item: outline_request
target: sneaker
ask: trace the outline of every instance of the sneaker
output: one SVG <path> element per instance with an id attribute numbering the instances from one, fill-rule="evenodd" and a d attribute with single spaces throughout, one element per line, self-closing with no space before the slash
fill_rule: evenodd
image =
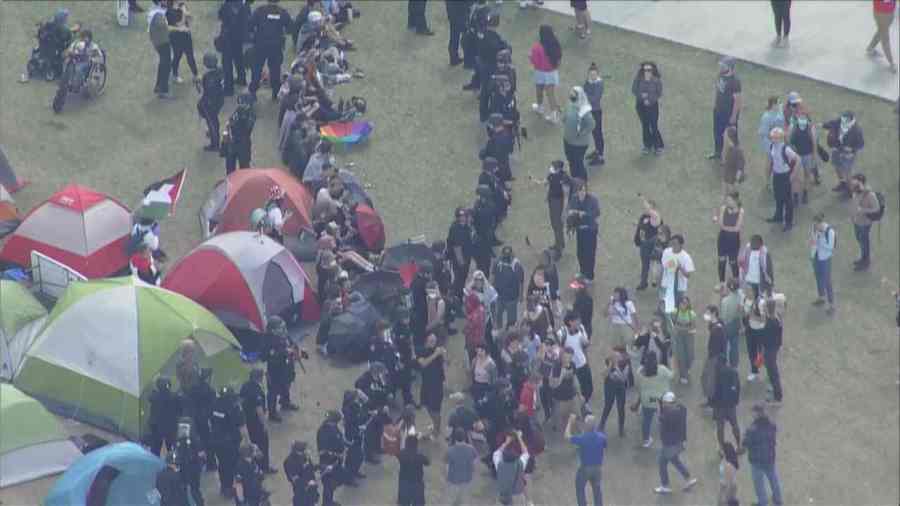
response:
<path id="1" fill-rule="evenodd" d="M 652 447 L 653 441 L 652 435 L 651 437 L 650 437 L 642 443 L 642 447 L 644 448 L 648 448 Z"/>
<path id="2" fill-rule="evenodd" d="M 644 155 L 648 155 L 650 152 L 650 148 L 644 147 L 641 150 L 641 154 Z"/>
<path id="3" fill-rule="evenodd" d="M 785 36 L 782 40 L 782 47 L 785 48 L 789 48 L 790 46 L 790 41 L 789 36 Z"/>
<path id="4" fill-rule="evenodd" d="M 747 381 L 750 382 L 754 382 L 758 378 L 758 374 L 752 373 L 747 376 Z"/>
<path id="5" fill-rule="evenodd" d="M 172 99 L 176 98 L 170 93 L 168 92 L 164 92 L 162 93 L 158 93 L 157 95 L 159 99 Z"/>
<path id="6" fill-rule="evenodd" d="M 709 160 L 719 160 L 721 159 L 721 155 L 717 153 L 713 152 L 714 153 L 710 153 L 705 157 Z"/>
<path id="7" fill-rule="evenodd" d="M 687 385 L 689 383 L 689 379 L 686 377 L 682 377 L 679 379 L 679 383 L 683 385 Z"/>
<path id="8" fill-rule="evenodd" d="M 668 487 L 664 486 L 662 486 L 654 488 L 654 492 L 658 494 L 664 495 L 672 493 L 672 489 Z"/>
<path id="9" fill-rule="evenodd" d="M 538 114 L 543 115 L 545 112 L 543 104 L 541 104 L 533 103 L 531 107 L 532 107 L 532 111 Z"/>
<path id="10" fill-rule="evenodd" d="M 834 305 L 830 305 L 826 310 L 826 314 L 830 316 L 834 314 L 835 313 L 835 309 Z"/>
<path id="11" fill-rule="evenodd" d="M 866 53 L 869 57 L 876 57 L 880 56 L 881 53 L 876 48 L 872 47 L 873 48 L 867 48 Z"/>
<path id="12" fill-rule="evenodd" d="M 29 82 L 29 77 L 27 73 L 22 73 L 20 77 L 18 82 L 21 83 L 25 83 Z"/>
<path id="13" fill-rule="evenodd" d="M 476 91 L 480 88 L 471 83 L 464 85 L 462 88 L 463 91 Z"/>
<path id="14" fill-rule="evenodd" d="M 654 150 L 654 154 L 657 155 L 657 156 L 662 154 L 665 148 L 659 147 Z"/>
<path id="15" fill-rule="evenodd" d="M 682 489 L 683 491 L 687 491 L 691 489 L 698 482 L 698 478 L 690 478 L 683 487 Z"/>
<path id="16" fill-rule="evenodd" d="M 778 37 L 777 37 L 772 41 L 771 46 L 776 48 L 781 46 L 781 44 L 782 40 L 780 36 Z"/>
<path id="17" fill-rule="evenodd" d="M 821 298 L 817 298 L 816 300 L 812 302 L 812 305 L 815 306 L 820 306 L 825 304 L 825 300 Z"/>
<path id="18" fill-rule="evenodd" d="M 175 76 L 174 79 L 175 83 L 182 84 L 184 83 L 184 79 L 180 76 Z"/>

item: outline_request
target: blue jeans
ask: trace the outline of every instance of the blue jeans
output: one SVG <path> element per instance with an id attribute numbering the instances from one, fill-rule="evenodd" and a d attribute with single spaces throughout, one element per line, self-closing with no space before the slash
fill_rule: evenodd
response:
<path id="1" fill-rule="evenodd" d="M 870 259 L 870 236 L 871 224 L 869 225 L 854 225 L 854 232 L 856 240 L 859 244 L 861 257 L 860 260 L 867 263 Z"/>
<path id="2" fill-rule="evenodd" d="M 689 471 L 681 461 L 679 455 L 684 449 L 682 444 L 671 446 L 665 446 L 661 448 L 658 458 L 659 474 L 662 487 L 669 487 L 670 482 L 668 472 L 668 465 L 670 461 L 687 482 L 691 476 Z"/>
<path id="3" fill-rule="evenodd" d="M 601 471 L 601 466 L 597 465 L 595 466 L 580 466 L 577 471 L 575 480 L 576 492 L 576 498 L 578 506 L 587 506 L 587 500 L 585 490 L 585 485 L 590 484 L 592 491 L 595 506 L 602 506 Z"/>
<path id="4" fill-rule="evenodd" d="M 829 258 L 824 260 L 812 259 L 813 269 L 816 282 L 818 297 L 821 298 L 827 298 L 828 304 L 833 304 L 834 300 L 831 276 L 831 258 Z"/>
<path id="5" fill-rule="evenodd" d="M 726 323 L 724 328 L 725 332 L 727 348 L 727 361 L 729 365 L 734 368 L 737 368 L 739 364 L 740 348 L 739 343 L 740 339 L 741 321 L 739 318 L 727 323 Z"/>
<path id="6" fill-rule="evenodd" d="M 779 505 L 783 504 L 780 482 L 774 464 L 770 466 L 759 466 L 751 463 L 751 474 L 759 506 L 768 506 L 768 494 L 765 481 L 767 479 L 772 491 L 772 504 Z"/>
<path id="7" fill-rule="evenodd" d="M 650 434 L 654 417 L 657 410 L 655 407 L 651 408 L 641 406 L 642 422 L 642 432 L 643 440 L 646 441 L 650 438 L 651 434 Z"/>

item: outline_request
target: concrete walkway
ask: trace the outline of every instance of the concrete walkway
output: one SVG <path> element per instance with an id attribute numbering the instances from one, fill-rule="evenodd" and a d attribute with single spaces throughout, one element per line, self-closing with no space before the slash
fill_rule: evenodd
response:
<path id="1" fill-rule="evenodd" d="M 794 0 L 791 9 L 791 44 L 789 48 L 775 48 L 771 46 L 774 36 L 773 12 L 769 1 L 677 0 L 652 1 L 642 0 L 593 0 L 589 2 L 593 21 L 722 54 L 893 101 L 897 100 L 900 89 L 900 75 L 889 72 L 885 57 L 869 58 L 864 49 L 875 32 L 871 1 Z M 571 15 L 573 11 L 568 0 L 547 0 L 544 8 Z M 891 38 L 895 62 L 899 61 L 898 22 L 892 25 Z"/>

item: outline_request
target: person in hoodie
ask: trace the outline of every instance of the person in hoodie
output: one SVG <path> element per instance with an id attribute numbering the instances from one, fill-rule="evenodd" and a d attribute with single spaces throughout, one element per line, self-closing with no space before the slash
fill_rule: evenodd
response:
<path id="1" fill-rule="evenodd" d="M 591 153 L 587 155 L 590 165 L 603 165 L 605 161 L 604 153 L 605 147 L 602 124 L 602 110 L 601 103 L 604 91 L 604 82 L 600 74 L 598 65 L 593 61 L 588 70 L 587 78 L 583 86 L 583 88 L 592 108 L 591 113 L 595 123 L 592 133 L 595 146 L 595 150 Z"/>
<path id="2" fill-rule="evenodd" d="M 494 159 L 497 163 L 496 176 L 501 187 L 513 179 L 510 164 L 510 157 L 514 149 L 515 137 L 513 131 L 515 124 L 498 112 L 490 115 L 487 125 L 489 139 L 482 153 L 482 160 Z M 501 205 L 504 211 L 500 214 L 505 215 L 505 209 L 509 203 Z"/>
<path id="3" fill-rule="evenodd" d="M 569 99 L 569 104 L 563 116 L 563 138 L 564 152 L 570 167 L 571 177 L 587 181 L 588 177 L 584 162 L 586 152 L 591 140 L 591 134 L 595 126 L 595 121 L 591 114 L 592 106 L 582 87 L 576 85 L 570 90 Z"/>
<path id="4" fill-rule="evenodd" d="M 207 51 L 202 60 L 204 66 L 207 70 L 204 74 L 197 87 L 201 94 L 197 107 L 199 115 L 206 122 L 209 144 L 204 147 L 204 151 L 219 151 L 220 127 L 219 114 L 224 104 L 223 73 L 218 64 L 218 60 L 215 54 Z"/>
<path id="5" fill-rule="evenodd" d="M 493 285 L 497 291 L 498 296 L 495 321 L 497 329 L 509 328 L 515 326 L 517 319 L 519 302 L 524 300 L 525 288 L 524 284 L 525 276 L 525 271 L 518 259 L 513 255 L 513 249 L 509 246 L 504 246 L 499 257 L 494 264 L 493 271 Z"/>
<path id="6" fill-rule="evenodd" d="M 751 474 L 755 491 L 757 496 L 757 504 L 761 506 L 769 506 L 769 493 L 766 486 L 767 480 L 771 491 L 772 503 L 776 505 L 784 504 L 781 489 L 780 480 L 775 466 L 777 426 L 767 417 L 765 405 L 760 403 L 752 406 L 754 420 L 744 433 L 743 444 L 738 453 L 747 453 L 749 462 L 751 466 Z"/>

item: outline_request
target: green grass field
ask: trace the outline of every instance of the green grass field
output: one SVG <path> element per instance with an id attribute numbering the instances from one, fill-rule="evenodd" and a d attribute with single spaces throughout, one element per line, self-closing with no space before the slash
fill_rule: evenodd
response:
<path id="1" fill-rule="evenodd" d="M 898 348 L 893 301 L 880 279 L 898 280 L 898 122 L 891 103 L 744 63 L 738 65 L 746 106 L 740 126 L 748 157 L 748 180 L 740 190 L 747 212 L 743 236 L 762 233 L 775 257 L 777 287 L 788 295 L 788 311 L 781 362 L 786 404 L 773 415 L 779 427 L 778 463 L 787 504 L 897 504 L 900 443 L 898 432 Z M 711 146 L 711 114 L 717 55 L 598 25 L 590 41 L 579 41 L 568 28 L 571 18 L 541 11 L 521 11 L 507 1 L 499 31 L 511 42 L 519 79 L 519 105 L 530 134 L 514 161 L 514 204 L 500 233 L 530 270 L 538 256 L 523 243 L 526 235 L 539 247 L 552 241 L 541 187 L 528 183 L 529 176 L 542 177 L 550 160 L 562 157 L 561 131 L 529 112 L 533 96 L 527 53 L 541 23 L 553 25 L 564 48 L 561 99 L 569 86 L 582 83 L 589 63 L 597 61 L 606 80 L 604 118 L 607 164 L 591 173 L 590 188 L 601 199 L 602 211 L 595 298 L 600 309 L 615 285 L 635 286 L 640 264 L 630 238 L 640 209 L 637 192 L 656 198 L 672 230 L 684 234 L 697 267 L 689 292 L 698 307 L 710 302 L 716 277 L 715 226 L 710 219 L 719 197 L 718 168 L 703 158 Z M 157 58 L 148 40 L 144 15 L 127 30 L 116 26 L 113 2 L 70 2 L 71 20 L 90 28 L 109 55 L 110 78 L 105 95 L 95 101 L 72 100 L 60 116 L 49 110 L 55 86 L 40 82 L 17 85 L 37 24 L 64 2 L 2 2 L 0 10 L 0 140 L 19 175 L 33 182 L 15 197 L 23 212 L 71 181 L 90 186 L 134 205 L 146 185 L 188 166 L 189 176 L 176 216 L 163 223 L 162 244 L 175 259 L 200 242 L 197 213 L 212 185 L 225 174 L 221 157 L 201 151 L 205 138 L 195 107 L 197 95 L 191 85 L 172 85 L 177 100 L 159 101 L 152 93 Z M 388 226 L 388 243 L 423 233 L 431 240 L 444 237 L 455 207 L 473 201 L 481 136 L 475 98 L 461 89 L 470 74 L 447 65 L 447 26 L 443 2 L 428 2 L 428 16 L 438 36 L 423 39 L 405 30 L 406 1 L 359 2 L 364 15 L 345 31 L 360 49 L 348 58 L 368 76 L 336 89 L 340 96 L 364 95 L 376 128 L 368 145 L 338 152 L 339 162 L 355 162 Z M 823 184 L 813 190 L 810 205 L 799 209 L 796 227 L 789 235 L 764 222 L 774 207 L 764 188 L 764 158 L 757 147 L 755 130 L 767 96 L 799 90 L 818 122 L 846 109 L 855 111 L 867 138 L 858 166 L 890 202 L 883 224 L 873 230 L 874 266 L 866 273 L 853 273 L 851 263 L 858 253 L 849 222 L 849 205 L 832 196 L 833 170 L 825 167 Z M 611 436 L 604 473 L 604 495 L 610 504 L 713 504 L 718 478 L 714 423 L 698 406 L 702 395 L 696 382 L 673 388 L 689 409 L 689 437 L 684 460 L 701 482 L 692 492 L 658 500 L 651 490 L 658 482 L 655 451 L 639 449 L 639 417 L 628 413 L 626 440 Z M 280 465 L 294 439 L 313 441 L 323 410 L 334 407 L 359 370 L 335 367 L 316 356 L 295 385 L 304 410 L 271 429 L 273 463 Z M 646 58 L 659 62 L 665 85 L 660 127 L 668 148 L 661 157 L 640 156 L 640 129 L 629 87 L 637 64 Z M 832 318 L 810 305 L 816 293 L 805 241 L 812 214 L 823 210 L 839 235 L 833 275 L 839 312 Z M 574 505 L 574 454 L 557 434 L 548 436 L 550 448 L 541 458 L 528 492 L 535 504 Z M 344 504 L 394 504 L 396 497 L 396 461 L 363 469 L 370 476 L 359 489 L 341 489 L 336 498 Z M 278 167 L 276 106 L 261 92 L 252 163 L 258 167 Z M 193 4 L 197 59 L 210 48 L 217 29 L 214 1 Z M 428 504 L 443 504 L 444 442 L 424 445 L 433 462 L 427 477 Z M 607 350 L 603 316 L 595 315 L 595 343 L 591 350 L 596 385 L 595 410 L 602 406 L 601 359 Z M 53 481 L 43 480 L 0 493 L 6 505 L 35 504 Z M 749 423 L 751 402 L 765 399 L 765 382 L 745 385 L 739 413 L 742 427 Z M 452 343 L 448 391 L 463 387 L 461 342 Z M 494 504 L 494 483 L 480 471 L 475 484 L 476 504 Z M 274 504 L 290 504 L 290 488 L 281 475 L 269 479 Z M 739 489 L 740 501 L 755 501 L 746 459 L 741 462 Z M 217 495 L 218 479 L 209 474 L 203 480 L 209 504 L 227 504 Z M 637 298 L 644 318 L 653 311 L 653 295 L 648 291 Z M 560 265 L 567 277 L 577 264 L 571 247 Z M 698 333 L 698 357 L 705 351 L 706 334 Z M 283 2 L 293 15 L 299 10 L 299 2 Z M 229 99 L 222 117 L 234 107 Z"/>

